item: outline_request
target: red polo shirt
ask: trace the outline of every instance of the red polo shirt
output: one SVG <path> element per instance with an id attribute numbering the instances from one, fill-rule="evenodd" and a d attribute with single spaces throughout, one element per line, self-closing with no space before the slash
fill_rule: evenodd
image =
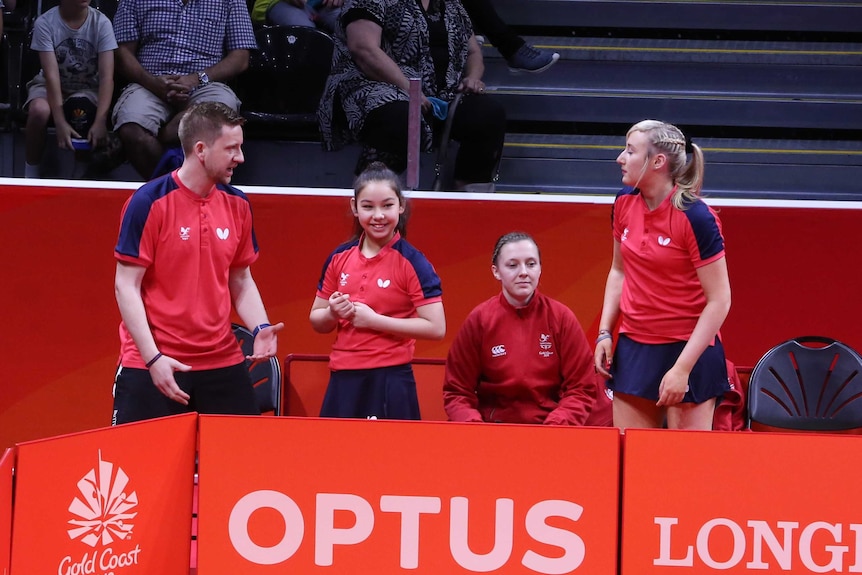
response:
<path id="1" fill-rule="evenodd" d="M 142 185 L 129 199 L 123 210 L 115 258 L 122 262 L 146 267 L 141 293 L 155 342 L 162 353 L 192 366 L 194 370 L 213 369 L 235 365 L 243 361 L 243 355 L 230 328 L 231 298 L 228 283 L 230 268 L 245 268 L 257 259 L 258 250 L 253 230 L 250 203 L 242 192 L 228 185 L 219 185 L 204 199 L 182 185 L 175 172 Z M 120 322 L 121 365 L 143 369 L 145 363 L 125 325 Z"/>
<path id="2" fill-rule="evenodd" d="M 397 233 L 375 257 L 367 258 L 360 252 L 361 238 L 340 246 L 327 258 L 316 295 L 327 300 L 335 290 L 349 295 L 352 301 L 365 303 L 377 313 L 394 318 L 417 317 L 416 308 L 443 300 L 441 283 L 433 267 L 421 252 L 411 245 Z M 409 363 L 413 358 L 415 340 L 366 329 L 355 328 L 349 321 L 339 320 L 337 327 L 337 334 L 330 357 L 330 368 L 334 370 L 385 367 Z"/>
<path id="3" fill-rule="evenodd" d="M 624 269 L 624 279 L 620 304 L 622 319 L 620 332 L 641 343 L 654 344 L 688 340 L 706 303 L 705 295 L 696 270 L 725 256 L 725 252 L 720 220 L 714 211 L 699 199 L 686 205 L 684 210 L 676 209 L 671 202 L 672 193 L 654 210 L 650 211 L 638 189 L 625 188 L 616 197 L 612 217 L 614 238 L 620 243 Z"/>

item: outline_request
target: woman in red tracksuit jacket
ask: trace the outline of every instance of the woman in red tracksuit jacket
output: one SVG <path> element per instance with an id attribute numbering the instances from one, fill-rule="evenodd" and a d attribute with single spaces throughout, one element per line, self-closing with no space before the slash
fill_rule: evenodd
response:
<path id="1" fill-rule="evenodd" d="M 502 292 L 479 305 L 469 314 L 452 344 L 446 362 L 444 388 L 444 406 L 451 421 L 463 421 L 571 425 L 609 425 L 611 418 L 610 400 L 593 369 L 591 348 L 575 315 L 567 306 L 537 291 L 541 268 L 539 248 L 531 236 L 520 231 L 503 235 L 495 246 L 491 269 L 494 277 L 501 282 Z"/>

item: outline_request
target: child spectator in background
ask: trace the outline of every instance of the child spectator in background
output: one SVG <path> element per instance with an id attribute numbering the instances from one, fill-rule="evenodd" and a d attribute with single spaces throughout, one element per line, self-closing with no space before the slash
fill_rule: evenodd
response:
<path id="1" fill-rule="evenodd" d="M 445 320 L 440 279 L 424 255 L 405 240 L 407 207 L 397 175 L 380 162 L 373 162 L 356 179 L 350 205 L 356 219 L 354 239 L 338 247 L 327 259 L 310 314 L 312 328 L 319 333 L 337 332 L 330 358 L 331 375 L 320 413 L 321 417 L 337 417 L 403 419 L 420 419 L 419 405 L 411 363 L 417 338 L 439 340 L 445 336 Z"/>
<path id="2" fill-rule="evenodd" d="M 27 112 L 25 177 L 38 177 L 44 148 L 48 121 L 52 118 L 55 126 L 58 145 L 62 150 L 84 147 L 94 148 L 104 144 L 107 137 L 107 116 L 113 94 L 114 54 L 117 44 L 111 23 L 105 15 L 90 6 L 90 0 L 60 0 L 60 4 L 41 15 L 35 21 L 31 49 L 39 53 L 41 70 L 27 85 L 28 95 L 24 106 Z"/>

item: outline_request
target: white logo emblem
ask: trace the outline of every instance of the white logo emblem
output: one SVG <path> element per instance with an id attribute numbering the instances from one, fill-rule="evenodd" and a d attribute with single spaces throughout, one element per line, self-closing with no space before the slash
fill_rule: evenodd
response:
<path id="1" fill-rule="evenodd" d="M 504 345 L 496 345 L 491 348 L 492 357 L 498 357 L 505 356 L 506 354 L 506 350 Z"/>
<path id="2" fill-rule="evenodd" d="M 189 240 L 190 238 L 190 227 L 184 227 L 180 226 L 180 232 L 179 232 L 181 240 Z"/>
<path id="3" fill-rule="evenodd" d="M 342 271 L 339 283 L 342 286 L 346 286 L 347 282 L 349 275 L 350 274 L 344 273 Z"/>
<path id="4" fill-rule="evenodd" d="M 380 278 L 378 278 L 377 283 L 378 286 L 382 288 L 386 288 L 390 285 L 391 281 L 388 279 L 384 280 Z"/>
<path id="5" fill-rule="evenodd" d="M 622 235 L 621 240 L 623 242 L 627 240 L 627 236 L 629 232 L 629 228 L 626 227 Z"/>
<path id="6" fill-rule="evenodd" d="M 138 505 L 136 492 L 126 493 L 129 478 L 119 466 L 113 475 L 114 464 L 101 460 L 101 451 L 99 451 L 99 460 L 97 468 L 91 469 L 77 484 L 81 495 L 74 498 L 67 511 L 80 518 L 67 521 L 74 527 L 67 530 L 70 539 L 79 539 L 89 547 L 95 547 L 100 541 L 102 545 L 110 545 L 115 539 L 124 540 L 132 535 L 133 524 L 126 522 L 136 516 L 138 512 L 129 512 Z"/>
<path id="7" fill-rule="evenodd" d="M 216 230 L 218 238 L 222 240 L 226 240 L 229 236 L 229 229 L 227 228 L 221 229 L 223 228 L 217 228 Z"/>
<path id="8" fill-rule="evenodd" d="M 668 236 L 667 238 L 660 235 L 657 238 L 657 240 L 658 244 L 662 246 L 668 246 L 671 240 Z"/>
<path id="9" fill-rule="evenodd" d="M 555 353 L 551 350 L 553 346 L 551 339 L 551 335 L 549 334 L 540 333 L 539 344 L 540 348 L 539 355 L 547 358 Z"/>

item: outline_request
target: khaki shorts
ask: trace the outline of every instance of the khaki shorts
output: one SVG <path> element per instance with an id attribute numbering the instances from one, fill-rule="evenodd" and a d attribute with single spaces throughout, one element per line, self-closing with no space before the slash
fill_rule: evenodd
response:
<path id="1" fill-rule="evenodd" d="M 27 94 L 27 98 L 24 104 L 25 111 L 28 104 L 33 100 L 39 98 L 47 100 L 47 85 L 43 75 L 39 73 L 31 80 L 26 84 Z M 82 90 L 80 91 L 63 95 L 64 103 L 68 98 L 75 97 L 84 97 L 91 101 L 94 106 L 98 106 L 98 95 L 96 90 Z"/>
<path id="2" fill-rule="evenodd" d="M 115 131 L 127 123 L 136 123 L 152 134 L 157 135 L 160 129 L 180 110 L 163 101 L 140 85 L 132 83 L 124 88 L 113 109 L 112 120 Z M 195 90 L 190 96 L 187 105 L 205 101 L 218 101 L 239 112 L 241 102 L 236 95 L 226 84 L 214 82 Z"/>

